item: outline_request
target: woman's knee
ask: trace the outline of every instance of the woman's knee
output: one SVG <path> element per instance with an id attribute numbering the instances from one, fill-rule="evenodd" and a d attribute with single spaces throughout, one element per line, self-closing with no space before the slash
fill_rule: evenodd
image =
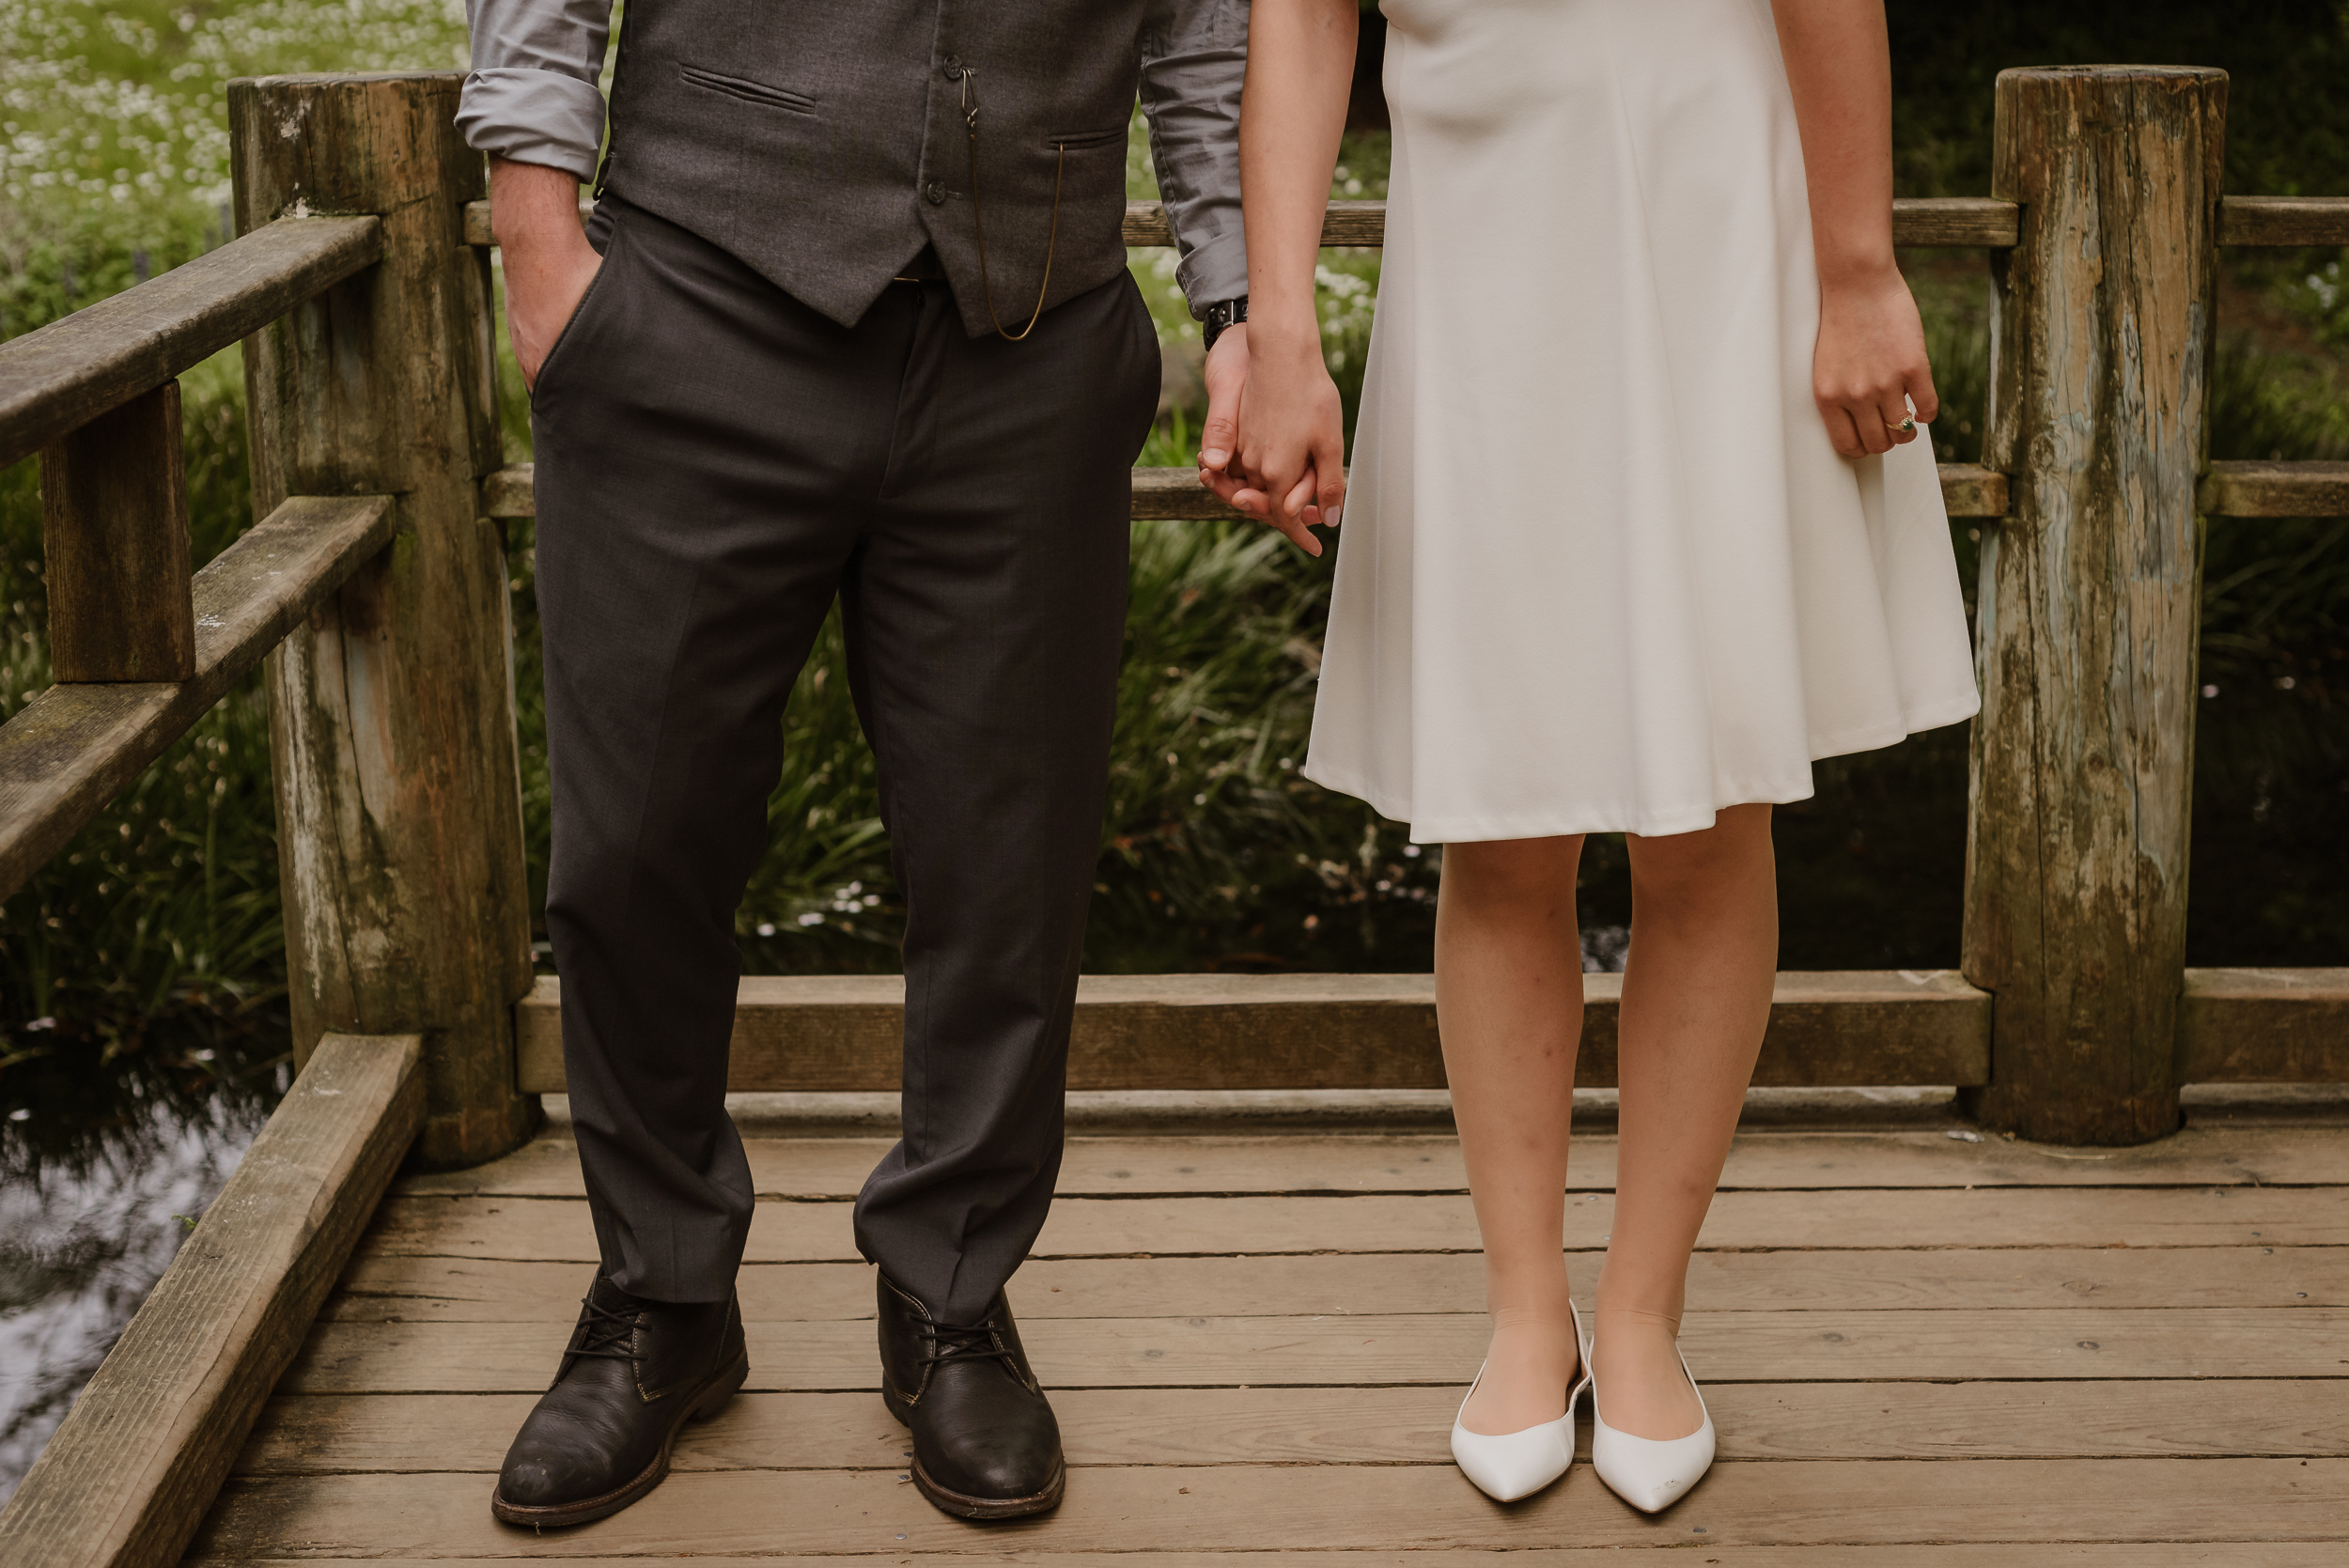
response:
<path id="1" fill-rule="evenodd" d="M 1768 804 L 1745 804 L 1720 810 L 1712 828 L 1673 835 L 1628 837 L 1627 847 L 1635 898 L 1672 904 L 1716 894 L 1739 882 L 1775 874 Z"/>
<path id="2" fill-rule="evenodd" d="M 1452 901 L 1470 900 L 1483 906 L 1514 906 L 1551 902 L 1563 893 L 1571 904 L 1581 845 L 1580 836 L 1455 843 L 1444 846 L 1442 892 Z"/>

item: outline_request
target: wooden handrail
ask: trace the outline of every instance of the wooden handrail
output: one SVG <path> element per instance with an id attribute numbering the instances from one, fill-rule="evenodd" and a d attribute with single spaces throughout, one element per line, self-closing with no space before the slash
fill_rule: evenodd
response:
<path id="1" fill-rule="evenodd" d="M 1200 485 L 1195 470 L 1188 468 L 1135 468 L 1132 479 L 1131 520 L 1204 520 L 1243 517 Z M 1994 519 L 2005 515 L 2008 503 L 2006 475 L 1978 465 L 1938 464 L 1945 506 L 1952 517 Z M 535 517 L 535 465 L 523 462 L 494 471 L 481 481 L 482 515 L 496 518 Z"/>
<path id="2" fill-rule="evenodd" d="M 2225 196 L 2220 201 L 2219 243 L 2228 246 L 2322 246 L 2349 244 L 2349 197 Z M 1901 248 L 2005 248 L 2016 243 L 2019 210 L 2015 203 L 1989 198 L 1901 198 L 1894 202 L 1894 243 Z M 1385 203 L 1377 201 L 1333 201 L 1325 219 L 1323 244 L 1332 246 L 1380 246 L 1383 242 Z M 1128 247 L 1167 246 L 1174 241 L 1160 203 L 1153 201 L 1128 201 L 1122 233 Z M 465 241 L 477 247 L 494 244 L 490 202 L 470 202 L 465 212 Z M 593 210 L 591 203 L 582 202 L 582 220 Z"/>
<path id="3" fill-rule="evenodd" d="M 2205 515 L 2233 520 L 2349 516 L 2349 462 L 2213 461 L 2201 482 L 2197 504 Z M 1242 516 L 1199 486 L 1194 471 L 1185 468 L 1138 468 L 1132 472 L 1132 520 L 1204 520 Z M 1952 518 L 1995 520 L 2008 515 L 2009 489 L 2007 475 L 1979 464 L 1937 464 L 1946 510 Z M 535 517 L 534 464 L 521 463 L 494 471 L 481 481 L 482 514 L 495 518 Z"/>
<path id="4" fill-rule="evenodd" d="M 2197 506 L 2203 515 L 2215 517 L 2248 518 L 2349 517 L 2349 462 L 2261 461 L 2217 461 L 2209 464 L 2197 488 Z"/>
<path id="5" fill-rule="evenodd" d="M 377 260 L 381 253 L 381 222 L 374 216 L 303 217 L 282 218 L 130 289 L 0 345 L 0 468 L 11 464 L 127 400 L 151 390 Z"/>
<path id="6" fill-rule="evenodd" d="M 2186 969 L 2179 1016 L 2180 1077 L 2185 1082 L 2349 1082 L 2349 968 Z"/>
<path id="7" fill-rule="evenodd" d="M 177 1562 L 226 1476 L 254 1420 L 295 1354 L 424 1119 L 424 1074 L 420 1036 L 328 1036 L 47 1444 L 0 1516 L 0 1559 L 14 1568 L 164 1568 Z"/>
<path id="8" fill-rule="evenodd" d="M 196 673 L 187 681 L 52 686 L 0 726 L 0 899 L 11 895 L 123 786 L 217 702 L 325 598 L 391 538 L 395 521 L 390 497 L 291 498 L 194 576 Z"/>
<path id="9" fill-rule="evenodd" d="M 2012 203 L 1983 197 L 1898 199 L 1894 204 L 1894 244 L 1906 248 L 2000 247 L 2015 244 L 2017 228 L 2016 207 Z M 1376 200 L 1330 201 L 1324 221 L 1322 244 L 1336 247 L 1382 247 L 1387 203 Z M 1122 227 L 1124 242 L 1133 248 L 1170 246 L 1175 242 L 1161 202 L 1128 201 Z M 469 202 L 464 214 L 464 235 L 469 245 L 485 246 L 495 244 L 490 201 Z M 581 202 L 583 222 L 592 211 L 592 202 Z"/>
<path id="10" fill-rule="evenodd" d="M 2217 241 L 2222 246 L 2249 247 L 2304 247 L 2349 245 L 2349 197 L 2289 197 L 2227 196 L 2220 201 Z"/>

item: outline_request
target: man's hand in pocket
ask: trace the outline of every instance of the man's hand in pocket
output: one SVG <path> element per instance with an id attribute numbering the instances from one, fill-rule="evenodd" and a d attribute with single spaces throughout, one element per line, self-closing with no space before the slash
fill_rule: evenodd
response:
<path id="1" fill-rule="evenodd" d="M 578 180 L 571 173 L 545 166 L 492 158 L 490 165 L 493 231 L 502 252 L 508 327 L 525 383 L 534 390 L 545 357 L 572 317 L 600 266 L 602 259 L 586 241 L 578 210 Z"/>

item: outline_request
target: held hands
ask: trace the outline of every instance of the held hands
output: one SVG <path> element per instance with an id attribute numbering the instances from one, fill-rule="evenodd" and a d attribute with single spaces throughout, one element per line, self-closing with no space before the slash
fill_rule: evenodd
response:
<path id="1" fill-rule="evenodd" d="M 1205 370 L 1209 405 L 1199 460 L 1201 480 L 1218 498 L 1283 533 L 1309 555 L 1320 556 L 1324 548 L 1310 531 L 1314 526 L 1337 526 L 1345 490 L 1341 404 L 1322 359 L 1317 333 L 1299 338 L 1269 334 L 1252 341 L 1245 324 L 1230 327 L 1220 336 Z"/>
<path id="2" fill-rule="evenodd" d="M 1848 458 L 1883 453 L 1918 438 L 1917 426 L 1932 422 L 1939 411 L 1916 304 L 1897 268 L 1889 265 L 1847 281 L 1822 281 L 1820 326 L 1814 354 L 1814 397 L 1836 452 Z"/>
<path id="3" fill-rule="evenodd" d="M 587 241 L 578 217 L 578 181 L 571 174 L 552 168 L 496 159 L 491 163 L 493 227 L 502 251 L 509 332 L 526 386 L 534 391 L 544 359 L 570 319 L 603 261 Z"/>

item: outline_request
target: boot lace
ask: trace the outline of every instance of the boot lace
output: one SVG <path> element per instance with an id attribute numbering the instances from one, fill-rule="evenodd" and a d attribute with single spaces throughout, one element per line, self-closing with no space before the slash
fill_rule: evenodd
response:
<path id="1" fill-rule="evenodd" d="M 921 1358 L 926 1367 L 962 1361 L 998 1360 L 1017 1377 L 1018 1371 L 1012 1351 L 998 1341 L 991 1320 L 971 1325 L 957 1325 L 935 1322 L 921 1324 L 921 1331 L 931 1343 L 931 1351 Z"/>
<path id="2" fill-rule="evenodd" d="M 592 1296 L 583 1299 L 583 1314 L 576 1332 L 574 1343 L 567 1354 L 574 1358 L 593 1358 L 635 1360 L 633 1339 L 639 1314 L 633 1307 L 616 1310 L 599 1305 Z"/>

